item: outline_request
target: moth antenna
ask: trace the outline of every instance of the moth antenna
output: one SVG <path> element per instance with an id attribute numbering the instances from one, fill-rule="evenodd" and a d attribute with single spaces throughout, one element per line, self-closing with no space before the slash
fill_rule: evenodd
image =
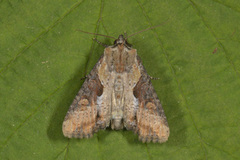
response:
<path id="1" fill-rule="evenodd" d="M 76 31 L 78 31 L 89 34 L 101 36 L 114 39 L 115 41 L 116 39 L 116 38 L 109 36 L 100 34 L 87 32 L 82 30 L 77 29 Z"/>
<path id="2" fill-rule="evenodd" d="M 146 31 L 159 27 L 163 25 L 169 21 L 169 18 L 168 20 L 158 25 L 148 28 L 145 29 L 134 33 L 125 38 L 125 39 L 129 39 L 128 38 L 140 33 Z"/>

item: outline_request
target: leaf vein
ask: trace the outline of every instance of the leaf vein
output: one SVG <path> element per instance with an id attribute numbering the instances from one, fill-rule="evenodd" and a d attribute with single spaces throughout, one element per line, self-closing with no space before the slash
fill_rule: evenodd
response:
<path id="1" fill-rule="evenodd" d="M 4 71 L 8 69 L 11 64 L 20 56 L 33 45 L 45 35 L 52 29 L 56 26 L 68 15 L 81 4 L 84 0 L 81 1 L 76 3 L 71 7 L 71 8 L 55 21 L 43 31 L 37 36 L 36 37 L 36 38 L 31 41 L 23 48 L 8 62 L 7 63 L 2 69 L 1 67 L 0 74 Z"/>
<path id="2" fill-rule="evenodd" d="M 231 6 L 225 3 L 226 4 L 219 2 L 221 1 L 215 0 L 211 0 L 222 5 L 235 11 L 239 13 L 240 13 L 240 12 L 237 7 L 233 6 Z"/>
<path id="3" fill-rule="evenodd" d="M 70 139 L 68 139 L 68 142 L 66 147 L 64 151 L 66 150 L 64 157 L 65 160 L 67 159 L 67 156 L 69 151 Z"/>
<path id="4" fill-rule="evenodd" d="M 189 106 L 188 108 L 189 105 L 187 101 L 186 97 L 182 89 L 178 80 L 177 79 L 176 74 L 170 61 L 166 52 L 165 48 L 164 48 L 162 43 L 160 39 L 158 38 L 158 34 L 154 31 L 152 31 L 156 34 L 154 34 L 156 37 L 163 51 L 165 58 L 166 59 L 172 73 L 174 77 L 175 81 L 177 84 L 178 88 L 180 91 L 183 98 L 187 105 L 186 104 L 186 109 L 187 109 L 193 123 L 193 125 L 197 132 L 201 143 L 201 146 L 204 147 L 202 144 L 203 143 L 202 136 L 198 128 L 197 127 L 196 123 L 193 118 L 192 113 L 190 111 Z M 148 16 L 145 12 L 143 7 L 138 0 L 136 0 L 143 13 L 147 20 L 151 27 L 152 26 L 153 26 Z M 204 155 L 206 159 L 206 150 L 204 150 Z"/>
<path id="5" fill-rule="evenodd" d="M 188 1 L 191 5 L 192 7 L 200 18 L 201 20 L 208 30 L 212 35 L 215 39 L 218 45 L 219 44 L 222 48 L 224 52 L 225 56 L 225 57 L 230 64 L 230 66 L 231 66 L 238 77 L 239 78 L 240 78 L 240 74 L 232 60 L 228 54 L 226 49 L 223 44 L 219 40 L 213 30 L 207 23 L 204 18 L 200 13 L 199 9 L 198 9 L 196 4 L 191 0 L 188 0 Z"/>
<path id="6" fill-rule="evenodd" d="M 7 144 L 11 139 L 18 131 L 23 125 L 24 127 L 24 124 L 28 121 L 38 112 L 42 105 L 48 101 L 57 91 L 70 81 L 71 80 L 69 80 L 65 82 L 57 88 L 45 98 L 39 106 L 34 109 L 32 113 L 25 118 L 25 120 L 23 120 L 23 122 L 12 132 L 2 144 L 1 148 L 0 149 L 0 154 L 6 146 Z"/>
<path id="7" fill-rule="evenodd" d="M 56 159 L 66 150 L 68 150 L 69 143 L 69 139 L 68 138 L 68 143 L 67 144 L 62 151 L 59 152 L 55 158 Z M 66 154 L 67 153 L 65 153 L 64 158 Z"/>

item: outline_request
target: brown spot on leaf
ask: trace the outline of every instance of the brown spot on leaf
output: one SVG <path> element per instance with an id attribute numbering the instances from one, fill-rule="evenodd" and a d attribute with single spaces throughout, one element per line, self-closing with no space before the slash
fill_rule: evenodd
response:
<path id="1" fill-rule="evenodd" d="M 218 48 L 215 48 L 213 52 L 212 51 L 213 54 L 217 52 Z"/>

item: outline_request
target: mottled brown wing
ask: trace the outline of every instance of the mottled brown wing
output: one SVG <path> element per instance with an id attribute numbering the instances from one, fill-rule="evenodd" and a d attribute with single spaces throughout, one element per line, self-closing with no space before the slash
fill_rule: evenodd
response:
<path id="1" fill-rule="evenodd" d="M 166 117 L 163 109 L 155 91 L 152 85 L 150 76 L 147 73 L 143 66 L 139 57 L 138 56 L 138 61 L 141 72 L 141 77 L 134 89 L 134 95 L 138 100 L 139 106 L 137 110 L 136 117 L 136 127 L 135 132 L 137 132 L 139 136 L 139 140 L 143 142 L 150 142 L 150 141 L 162 143 L 168 140 L 169 134 L 170 133 Z"/>
<path id="2" fill-rule="evenodd" d="M 97 97 L 101 96 L 101 95 L 103 91 L 103 86 L 102 86 L 97 74 L 97 69 L 101 62 L 102 58 L 102 56 L 99 61 L 95 66 L 87 77 L 80 90 L 76 96 L 67 113 L 64 120 L 62 127 L 62 129 L 64 136 L 71 138 L 73 137 L 78 138 L 88 138 L 92 136 L 94 132 L 98 131 L 98 127 L 96 123 L 97 121 Z"/>

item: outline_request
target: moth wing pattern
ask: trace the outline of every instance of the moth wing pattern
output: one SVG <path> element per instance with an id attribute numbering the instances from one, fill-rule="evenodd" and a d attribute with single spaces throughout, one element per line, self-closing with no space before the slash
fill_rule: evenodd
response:
<path id="1" fill-rule="evenodd" d="M 150 142 L 150 141 L 162 143 L 168 140 L 169 135 L 170 133 L 169 128 L 165 114 L 163 109 L 151 82 L 151 78 L 147 73 L 141 62 L 140 57 L 137 56 L 138 61 L 141 72 L 141 76 L 133 91 L 134 95 L 138 100 L 139 105 L 137 110 L 136 117 L 136 127 L 135 132 L 139 134 L 139 139 L 143 142 Z"/>
<path id="2" fill-rule="evenodd" d="M 102 59 L 102 56 L 98 62 L 87 76 L 82 86 L 71 105 L 66 115 L 62 126 L 62 130 L 65 137 L 72 138 L 72 137 L 77 138 L 87 138 L 92 137 L 93 133 L 97 132 L 98 128 L 97 123 L 97 111 L 98 107 L 97 103 L 98 97 L 102 94 L 103 90 L 103 87 L 100 82 L 97 73 L 97 68 L 100 64 Z"/>
<path id="3" fill-rule="evenodd" d="M 162 143 L 167 141 L 170 133 L 166 117 L 163 109 L 151 82 L 151 78 L 147 73 L 136 50 L 130 47 L 122 34 L 115 42 L 113 46 L 106 47 L 102 56 L 86 78 L 82 86 L 70 107 L 64 120 L 62 128 L 64 136 L 70 138 L 88 138 L 100 129 L 104 129 L 111 124 L 111 128 L 117 130 L 121 129 L 124 127 L 128 130 L 132 130 L 139 135 L 139 139 L 143 142 L 157 142 Z"/>

